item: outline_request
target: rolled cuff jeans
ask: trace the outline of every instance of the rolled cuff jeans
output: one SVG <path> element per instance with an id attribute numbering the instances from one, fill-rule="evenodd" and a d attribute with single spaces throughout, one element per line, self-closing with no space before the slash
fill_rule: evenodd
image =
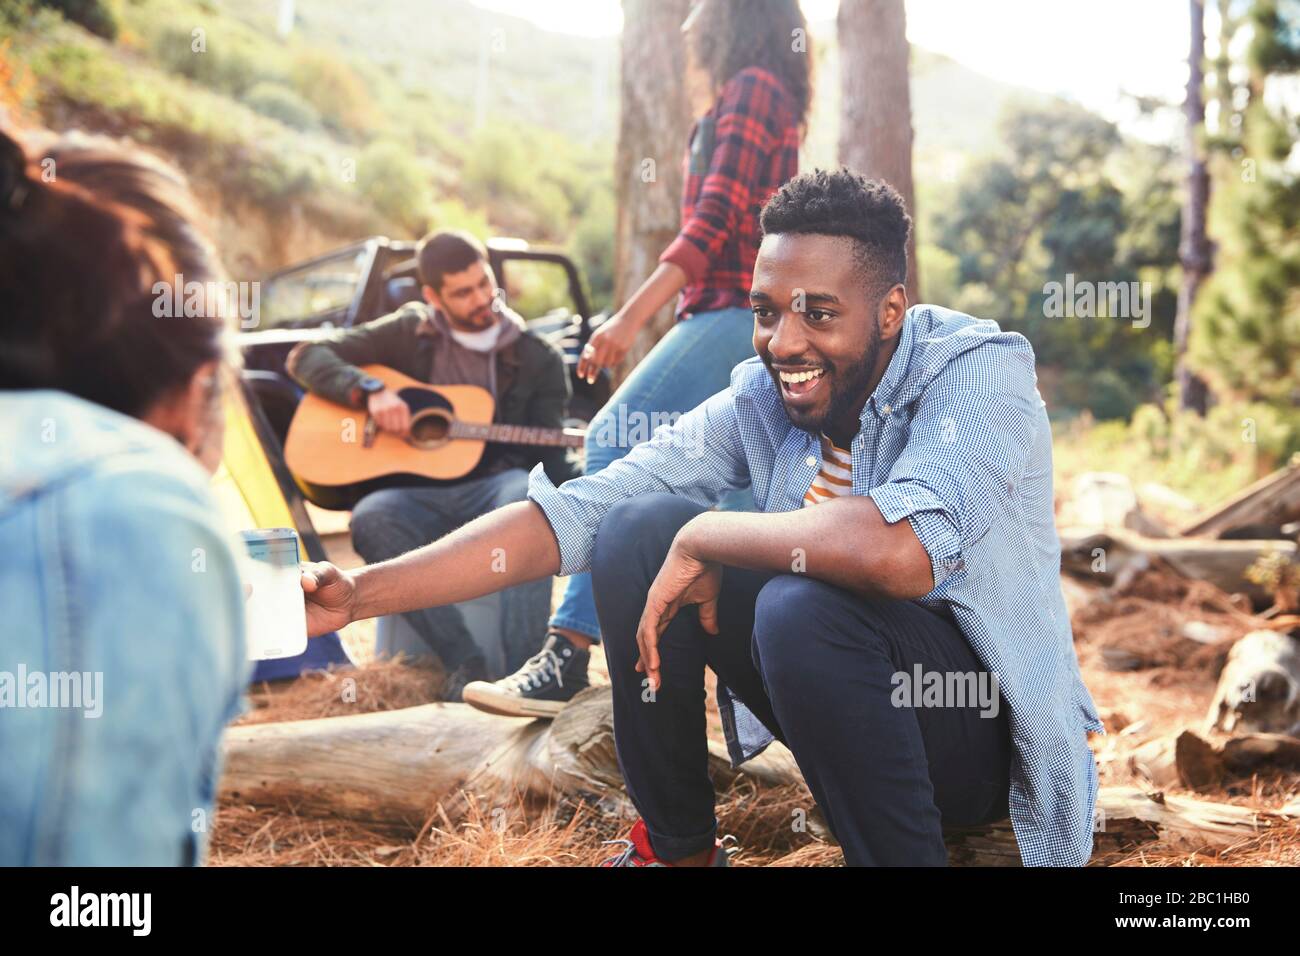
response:
<path id="1" fill-rule="evenodd" d="M 667 863 L 711 849 L 715 838 L 714 792 L 708 772 L 704 675 L 705 665 L 791 750 L 849 865 L 947 865 L 942 826 L 981 824 L 1007 818 L 1012 747 L 1007 712 L 992 675 L 986 672 L 951 618 L 910 601 L 867 598 L 801 574 L 776 574 L 724 567 L 719 602 L 719 635 L 704 632 L 695 607 L 681 609 L 660 639 L 661 685 L 654 693 L 635 666 L 639 653 L 635 637 L 647 593 L 679 528 L 705 509 L 671 494 L 647 494 L 619 502 L 606 516 L 597 535 L 593 565 L 594 592 L 613 692 L 616 751 L 629 794 L 644 819 L 656 854 Z"/>
<path id="2" fill-rule="evenodd" d="M 643 436 L 637 435 L 639 422 L 663 420 L 662 416 L 686 413 L 729 385 L 732 368 L 755 354 L 752 343 L 753 317 L 750 309 L 739 307 L 699 313 L 677 322 L 633 371 L 588 426 L 584 472 L 593 475 L 628 453 Z M 560 604 L 550 619 L 550 626 L 568 628 L 597 641 L 601 638 L 588 572 L 568 577 Z M 752 493 L 747 489 L 730 494 L 719 505 L 725 510 L 755 510 Z M 601 437 L 612 434 L 629 439 L 610 443 Z"/>

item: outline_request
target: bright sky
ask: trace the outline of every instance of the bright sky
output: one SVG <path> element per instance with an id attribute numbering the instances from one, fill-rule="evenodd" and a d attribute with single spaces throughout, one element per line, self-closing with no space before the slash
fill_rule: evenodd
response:
<path id="1" fill-rule="evenodd" d="M 1173 102 L 1182 102 L 1188 43 L 1188 0 L 906 0 L 909 39 L 916 45 L 946 55 L 986 75 L 1040 91 L 1068 96 L 1117 121 L 1130 118 L 1122 93 L 1160 96 Z M 519 16 L 549 30 L 585 35 L 611 35 L 620 32 L 622 17 L 620 0 L 473 0 L 478 6 Z M 801 0 L 806 15 L 811 22 L 834 18 L 839 0 Z"/>

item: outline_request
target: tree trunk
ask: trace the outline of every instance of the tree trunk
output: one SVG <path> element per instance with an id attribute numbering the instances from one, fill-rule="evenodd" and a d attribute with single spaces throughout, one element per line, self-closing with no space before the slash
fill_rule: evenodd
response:
<path id="1" fill-rule="evenodd" d="M 913 236 L 909 239 L 907 292 L 910 303 L 919 302 L 919 271 L 916 256 L 916 212 L 912 166 L 913 132 L 910 105 L 909 63 L 910 49 L 906 36 L 906 22 L 903 0 L 841 0 L 837 23 L 841 78 L 841 125 L 838 151 L 840 162 L 863 175 L 888 181 L 902 196 L 913 219 Z"/>
<path id="2" fill-rule="evenodd" d="M 330 816 L 422 826 L 441 807 L 453 820 L 468 795 L 482 801 L 548 800 L 556 792 L 585 795 L 612 815 L 635 816 L 623 789 L 613 744 L 611 689 L 593 686 L 577 695 L 553 722 L 489 716 L 462 704 L 437 704 L 351 716 L 231 727 L 226 731 L 219 796 L 223 801 L 287 807 L 305 816 Z M 1096 853 L 1155 839 L 1200 847 L 1230 845 L 1280 821 L 1280 816 L 1246 808 L 1146 793 L 1136 788 L 1102 788 L 1098 797 Z M 1009 820 L 988 825 L 946 829 L 945 838 L 953 865 L 1020 865 L 1020 856 Z M 731 769 L 721 746 L 710 741 L 710 768 L 716 784 L 725 786 L 742 774 L 773 787 L 802 781 L 790 751 L 775 743 L 739 771 Z"/>
<path id="3" fill-rule="evenodd" d="M 1189 0 L 1191 20 L 1191 41 L 1189 57 L 1189 75 L 1184 106 L 1186 146 L 1189 164 L 1186 195 L 1181 224 L 1180 257 L 1182 280 L 1178 298 L 1174 335 L 1175 366 L 1180 409 L 1205 414 L 1208 396 L 1205 383 L 1188 368 L 1186 353 L 1190 336 L 1193 310 L 1199 289 L 1212 268 L 1211 250 L 1206 231 L 1206 220 L 1210 186 L 1202 138 L 1205 116 L 1203 97 L 1204 29 L 1204 0 Z"/>
<path id="4" fill-rule="evenodd" d="M 624 22 L 621 42 L 620 125 L 615 168 L 617 208 L 614 302 L 621 305 L 656 268 L 659 256 L 678 233 L 683 185 L 681 162 L 692 124 L 685 83 L 686 52 L 680 28 L 689 10 L 689 0 L 623 0 Z M 614 378 L 620 382 L 672 325 L 675 303 L 670 303 L 647 323 Z"/>

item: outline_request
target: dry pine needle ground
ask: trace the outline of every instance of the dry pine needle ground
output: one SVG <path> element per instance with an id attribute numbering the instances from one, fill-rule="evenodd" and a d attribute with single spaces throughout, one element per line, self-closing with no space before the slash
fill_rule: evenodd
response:
<path id="1" fill-rule="evenodd" d="M 1084 676 L 1110 733 L 1092 737 L 1104 785 L 1139 784 L 1127 766 L 1127 755 L 1142 742 L 1160 734 L 1199 725 L 1228 646 L 1259 623 L 1220 591 L 1150 571 L 1120 595 L 1096 595 L 1074 613 L 1076 644 Z M 211 866 L 590 866 L 619 850 L 602 842 L 623 837 L 629 824 L 590 805 L 565 798 L 545 806 L 486 807 L 472 800 L 456 821 L 435 807 L 419 832 L 346 820 L 303 817 L 286 810 L 222 804 L 218 810 L 209 855 Z M 251 710 L 239 723 L 318 718 L 413 706 L 435 700 L 443 677 L 434 667 L 371 660 L 359 667 L 250 689 Z M 720 832 L 737 838 L 733 865 L 842 866 L 841 854 L 804 823 L 814 803 L 804 786 L 764 789 L 743 780 L 718 797 Z M 1132 866 L 1300 866 L 1300 819 L 1216 850 L 1166 846 L 1154 841 L 1096 856 L 1091 865 Z M 1258 775 L 1191 795 L 1271 811 L 1300 796 L 1300 774 L 1280 772 Z M 1192 619 L 1221 629 L 1224 641 L 1209 646 L 1186 639 L 1179 628 Z M 1102 650 L 1111 648 L 1139 657 L 1143 665 L 1120 673 L 1106 668 Z M 710 733 L 721 732 L 710 693 Z M 604 661 L 593 658 L 593 671 L 599 675 Z"/>

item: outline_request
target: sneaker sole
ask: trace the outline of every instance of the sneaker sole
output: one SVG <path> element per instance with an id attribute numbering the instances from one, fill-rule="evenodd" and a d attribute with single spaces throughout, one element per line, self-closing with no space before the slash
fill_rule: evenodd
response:
<path id="1" fill-rule="evenodd" d="M 491 683 L 483 682 L 472 682 L 463 689 L 463 701 L 484 712 L 504 716 L 554 718 L 566 705 L 568 701 L 542 701 L 524 698 L 502 692 Z"/>

